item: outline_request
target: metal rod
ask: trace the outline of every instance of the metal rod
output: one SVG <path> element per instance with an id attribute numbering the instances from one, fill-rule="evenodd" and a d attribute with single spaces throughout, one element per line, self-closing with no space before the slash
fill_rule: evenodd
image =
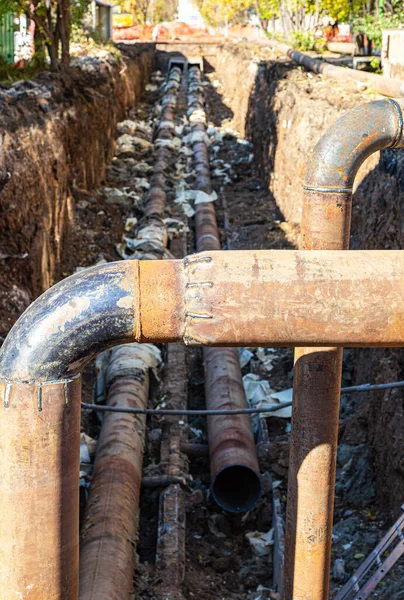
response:
<path id="1" fill-rule="evenodd" d="M 237 350 L 232 348 L 205 348 L 204 353 L 205 395 L 207 408 L 213 411 L 208 418 L 208 434 L 213 498 L 223 509 L 233 512 L 242 512 L 250 509 L 258 502 L 261 492 L 261 485 L 258 461 L 250 420 L 245 395 Z M 197 140 L 192 145 L 194 156 L 194 167 L 197 174 L 193 188 L 206 194 L 212 194 L 208 152 L 206 141 L 206 117 L 204 109 L 204 97 L 200 69 L 194 66 L 189 68 L 188 112 L 192 111 L 190 118 L 193 122 L 192 131 Z M 220 250 L 221 246 L 214 202 L 203 202 L 196 205 L 195 223 L 197 247 L 198 251 Z M 237 412 L 220 412 L 220 409 L 233 409 Z"/>
<path id="2" fill-rule="evenodd" d="M 253 408 L 218 410 L 184 410 L 162 409 L 123 408 L 97 405 L 98 404 L 81 403 L 82 408 L 92 410 L 98 412 L 117 412 L 158 416 L 159 415 L 184 416 L 219 416 L 245 414 L 258 414 L 270 412 L 275 412 L 283 408 L 290 407 L 293 402 L 287 402 L 265 408 Z"/>
<path id="3" fill-rule="evenodd" d="M 126 412 L 135 414 L 158 415 L 196 416 L 221 415 L 252 414 L 262 414 L 268 412 L 275 412 L 283 408 L 292 406 L 292 402 L 287 402 L 265 408 L 251 408 L 227 410 L 182 410 L 160 409 L 123 409 L 119 408 L 86 403 L 81 403 L 82 408 L 88 409 L 100 412 Z M 368 383 L 355 386 L 342 387 L 340 391 L 342 393 L 375 391 L 399 388 L 404 387 L 404 381 L 379 384 L 372 384 Z"/>
<path id="4" fill-rule="evenodd" d="M 283 600 L 291 600 L 298 597 L 320 600 L 328 600 L 338 428 L 342 363 L 342 348 L 330 347 L 296 348 L 291 444 L 289 468 Z M 359 106 L 343 115 L 318 142 L 309 160 L 305 176 L 300 248 L 305 251 L 330 250 L 349 249 L 352 196 L 352 187 L 359 167 L 371 153 L 384 148 L 404 146 L 402 104 L 392 100 L 381 100 Z M 310 68 L 320 68 L 318 62 L 290 49 L 285 49 L 288 55 Z M 331 67 L 332 72 L 349 76 L 353 71 Z M 330 305 L 334 303 L 335 297 L 332 293 L 326 296 Z M 371 317 L 366 328 L 375 333 Z"/>
<path id="5" fill-rule="evenodd" d="M 341 388 L 341 393 L 358 392 L 362 392 L 382 390 L 400 388 L 404 387 L 404 381 L 400 381 L 396 382 L 379 384 L 370 384 L 368 383 L 355 386 L 350 386 Z"/>
<path id="6" fill-rule="evenodd" d="M 360 81 L 367 81 L 375 91 L 383 95 L 398 98 L 404 98 L 404 81 L 397 79 L 393 79 L 372 73 L 349 68 L 336 66 L 328 63 L 308 56 L 283 43 L 279 43 L 273 40 L 268 40 L 267 44 L 272 47 L 278 49 L 297 63 L 312 71 L 333 79 L 342 80 L 350 79 Z"/>

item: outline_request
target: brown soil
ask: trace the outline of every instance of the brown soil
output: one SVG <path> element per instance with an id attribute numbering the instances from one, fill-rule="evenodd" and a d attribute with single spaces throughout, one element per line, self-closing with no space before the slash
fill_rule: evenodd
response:
<path id="1" fill-rule="evenodd" d="M 107 55 L 102 59 L 93 59 L 94 66 L 91 71 L 72 69 L 70 75 L 62 79 L 49 73 L 42 73 L 33 81 L 20 82 L 8 90 L 0 91 L 0 124 L 2 131 L 0 142 L 0 262 L 2 266 L 2 276 L 0 288 L 0 342 L 16 319 L 32 300 L 51 285 L 80 265 L 92 263 L 100 253 L 112 253 L 111 228 L 123 229 L 119 209 L 104 204 L 92 191 L 100 186 L 105 174 L 105 167 L 113 155 L 116 123 L 124 117 L 128 108 L 136 102 L 151 71 L 154 58 L 153 49 L 139 46 L 119 62 Z"/>

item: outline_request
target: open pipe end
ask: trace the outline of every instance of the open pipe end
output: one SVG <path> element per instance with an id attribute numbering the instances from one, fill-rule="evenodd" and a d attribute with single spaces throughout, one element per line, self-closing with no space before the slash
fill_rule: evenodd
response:
<path id="1" fill-rule="evenodd" d="M 229 512 L 238 513 L 246 512 L 254 507 L 260 498 L 261 494 L 261 481 L 259 475 L 254 470 L 247 466 L 243 465 L 235 465 L 223 468 L 215 477 L 212 483 L 212 493 L 215 500 L 220 507 Z"/>

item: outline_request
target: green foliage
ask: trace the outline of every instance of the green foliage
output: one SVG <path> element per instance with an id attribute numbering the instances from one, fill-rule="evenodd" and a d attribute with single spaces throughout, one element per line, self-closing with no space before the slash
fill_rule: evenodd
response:
<path id="1" fill-rule="evenodd" d="M 106 50 L 115 59 L 119 61 L 122 57 L 122 53 L 113 42 L 112 40 L 104 40 L 99 32 L 91 30 L 85 29 L 77 24 L 72 25 L 71 42 L 80 46 L 79 50 L 83 55 L 83 52 L 91 56 L 97 56 L 97 50 Z M 76 48 L 73 54 L 77 53 Z"/>
<path id="2" fill-rule="evenodd" d="M 316 39 L 312 31 L 304 31 L 300 30 L 292 33 L 292 43 L 294 48 L 301 51 L 311 51 L 315 50 L 316 46 Z"/>
<path id="3" fill-rule="evenodd" d="M 393 8 L 393 12 L 389 12 L 376 15 L 369 14 L 369 15 L 357 17 L 354 21 L 354 33 L 365 33 L 378 49 L 382 47 L 382 30 L 389 28 L 396 28 L 404 23 L 404 5 L 397 3 Z"/>
<path id="4" fill-rule="evenodd" d="M 352 3 L 348 0 L 321 0 L 321 7 L 322 11 L 334 18 L 338 19 L 341 22 L 348 22 L 353 15 L 363 14 L 363 11 L 367 4 L 367 0 L 352 0 Z"/>
<path id="5" fill-rule="evenodd" d="M 380 58 L 378 57 L 373 57 L 370 63 L 370 67 L 372 68 L 375 73 L 380 74 L 382 73 L 381 62 Z"/>
<path id="6" fill-rule="evenodd" d="M 197 0 L 196 3 L 200 11 L 202 16 L 207 23 L 214 26 L 229 24 L 232 22 L 237 22 L 243 14 L 244 11 L 251 8 L 256 3 L 249 0 Z"/>
<path id="7" fill-rule="evenodd" d="M 257 0 L 256 4 L 256 8 L 258 11 L 258 15 L 261 20 L 269 20 L 273 18 L 278 18 L 280 13 L 280 0 Z"/>
<path id="8" fill-rule="evenodd" d="M 90 10 L 91 0 L 73 0 L 71 7 L 71 16 L 72 26 L 80 26 L 82 22 L 84 15 Z"/>
<path id="9" fill-rule="evenodd" d="M 15 3 L 14 0 L 0 0 L 0 18 L 4 15 L 14 10 Z"/>

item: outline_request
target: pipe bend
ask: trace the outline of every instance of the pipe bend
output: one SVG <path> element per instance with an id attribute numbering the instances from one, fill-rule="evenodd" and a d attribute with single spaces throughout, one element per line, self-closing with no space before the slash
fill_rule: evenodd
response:
<path id="1" fill-rule="evenodd" d="M 349 111 L 337 120 L 320 139 L 309 159 L 303 189 L 322 192 L 351 192 L 355 177 L 359 168 L 368 156 L 379 150 L 392 147 L 399 148 L 404 148 L 403 116 L 404 102 L 390 99 L 383 99 L 360 105 Z"/>
<path id="2" fill-rule="evenodd" d="M 81 371 L 87 362 L 99 352 L 113 345 L 133 341 L 136 337 L 135 331 L 138 296 L 138 261 L 120 261 L 90 268 L 69 277 L 52 287 L 31 304 L 14 325 L 0 350 L 0 377 L 6 380 L 24 382 L 57 380 L 76 375 Z"/>

